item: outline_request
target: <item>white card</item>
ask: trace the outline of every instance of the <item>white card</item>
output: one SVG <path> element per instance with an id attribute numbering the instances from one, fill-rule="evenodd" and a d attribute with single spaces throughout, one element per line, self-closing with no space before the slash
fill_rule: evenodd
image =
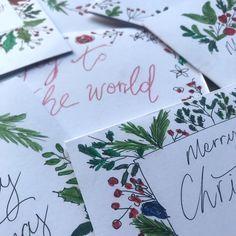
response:
<path id="1" fill-rule="evenodd" d="M 235 155 L 235 125 L 236 111 L 235 107 L 236 85 L 229 87 L 187 102 L 160 111 L 124 124 L 118 125 L 91 135 L 68 142 L 67 146 L 75 172 L 78 178 L 83 195 L 97 236 L 140 235 L 151 235 L 190 236 L 209 235 L 220 236 L 225 234 L 233 236 L 236 228 L 234 223 L 235 215 L 235 170 L 236 166 Z M 96 201 L 94 201 L 94 191 L 96 195 Z"/>
<path id="2" fill-rule="evenodd" d="M 235 82 L 235 70 L 234 70 L 236 59 L 236 23 L 235 12 L 236 2 L 223 0 L 218 1 L 214 0 L 210 1 L 198 0 L 200 1 L 183 1 L 175 7 L 175 9 L 170 10 L 159 16 L 158 21 L 147 19 L 144 24 L 148 28 L 157 35 L 164 41 L 203 73 L 207 76 L 219 86 L 225 86 L 231 83 Z"/>
<path id="3" fill-rule="evenodd" d="M 13 8 L 7 0 L 1 0 L 0 5 L 0 31 L 1 33 L 7 31 L 14 29 L 23 25 L 23 21 L 22 21 L 14 10 Z M 6 23 L 7 20 L 7 25 Z"/>
<path id="4" fill-rule="evenodd" d="M 158 0 L 160 1 L 152 0 L 145 1 L 141 0 L 135 0 L 131 1 L 123 0 L 101 0 L 97 1 L 90 7 L 89 12 L 102 16 L 109 17 L 127 22 L 137 24 L 142 26 L 146 19 L 155 19 L 163 12 L 167 11 L 172 5 L 177 2 L 173 0 Z"/>
<path id="5" fill-rule="evenodd" d="M 11 5 L 20 18 L 23 23 L 22 27 L 12 29 L 8 31 L 0 33 L 0 57 L 1 61 L 0 70 L 0 75 L 2 75 L 21 68 L 34 63 L 71 51 L 71 50 L 55 26 L 39 5 L 36 0 L 15 0 L 13 1 L 9 1 Z M 5 18 L 3 22 L 7 25 L 8 18 Z"/>
<path id="6" fill-rule="evenodd" d="M 151 34 L 134 29 L 113 29 L 104 31 L 73 33 L 68 35 L 70 44 L 75 54 L 42 65 L 32 70 L 27 71 L 22 79 L 27 83 L 43 105 L 47 108 L 49 112 L 62 126 L 69 134 L 70 138 L 87 134 L 96 130 L 107 127 L 155 111 L 159 108 L 176 103 L 179 101 L 208 92 L 205 82 L 201 74 L 190 67 L 183 59 L 176 55 L 171 50 L 166 48 Z M 150 56 L 151 51 L 154 56 Z"/>
<path id="7" fill-rule="evenodd" d="M 38 0 L 47 13 L 58 27 L 61 32 L 65 33 L 78 31 L 91 30 L 103 28 L 107 25 L 107 27 L 115 27 L 111 26 L 111 22 L 107 21 L 88 13 L 88 9 L 92 6 L 91 1 L 87 0 L 53 0 L 55 1 L 47 0 Z"/>
<path id="8" fill-rule="evenodd" d="M 0 96 L 1 100 L 0 113 L 0 143 L 2 154 L 0 161 L 0 225 L 0 235 L 43 235 L 47 236 L 66 235 L 91 235 L 92 228 L 90 223 L 86 216 L 82 197 L 76 181 L 74 173 L 71 167 L 68 155 L 61 145 L 66 136 L 62 128 L 50 117 L 45 109 L 37 104 L 36 100 L 29 89 L 19 81 L 13 79 L 0 84 Z"/>

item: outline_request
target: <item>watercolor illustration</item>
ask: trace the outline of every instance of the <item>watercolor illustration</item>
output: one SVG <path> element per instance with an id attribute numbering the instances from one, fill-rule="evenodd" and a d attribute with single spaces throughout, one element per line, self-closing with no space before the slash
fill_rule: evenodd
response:
<path id="1" fill-rule="evenodd" d="M 219 42 L 233 37 L 236 33 L 236 0 L 216 0 L 214 6 L 212 6 L 212 1 L 207 1 L 202 7 L 202 14 L 198 14 L 192 13 L 183 14 L 184 17 L 187 17 L 196 22 L 196 24 L 194 24 L 189 28 L 183 25 L 179 26 L 183 32 L 183 36 L 191 38 L 197 41 L 201 44 L 207 46 L 209 52 L 211 53 L 215 52 L 219 52 L 218 44 Z M 199 25 L 201 28 L 200 30 Z"/>
<path id="2" fill-rule="evenodd" d="M 88 171 L 108 171 L 111 173 L 110 178 L 106 179 L 104 183 L 109 188 L 113 188 L 113 200 L 111 203 L 111 211 L 117 211 L 117 217 L 111 221 L 111 227 L 115 230 L 119 230 L 122 226 L 122 222 L 130 220 L 130 227 L 136 227 L 139 231 L 139 236 L 147 236 L 151 235 L 160 236 L 166 235 L 171 236 L 177 235 L 171 216 L 168 213 L 168 206 L 164 206 L 153 192 L 151 187 L 142 169 L 140 162 L 168 146 L 208 128 L 229 120 L 236 118 L 236 93 L 235 89 L 229 93 L 221 92 L 216 93 L 210 98 L 203 96 L 197 99 L 183 102 L 183 105 L 168 111 L 161 110 L 156 116 L 152 117 L 148 126 L 144 126 L 131 122 L 126 123 L 119 126 L 120 135 L 117 130 L 113 132 L 111 129 L 104 133 L 104 138 L 93 136 L 88 136 L 92 141 L 85 144 L 78 144 L 78 151 L 84 154 L 78 158 L 87 158 Z M 119 199 L 126 200 L 126 204 L 120 203 Z M 128 138 L 119 139 L 119 135 Z"/>
<path id="3" fill-rule="evenodd" d="M 45 18 L 41 18 L 41 10 L 36 7 L 34 2 L 29 0 L 9 0 L 9 2 L 12 6 L 23 22 L 23 27 L 19 28 L 0 34 L 0 48 L 6 53 L 8 53 L 17 47 L 19 51 L 23 51 L 26 47 L 32 49 L 42 44 L 43 38 L 46 37 L 41 35 L 47 35 L 51 33 L 53 29 L 44 24 Z"/>
<path id="4" fill-rule="evenodd" d="M 149 11 L 151 10 L 143 9 L 141 8 L 143 7 L 136 7 L 132 6 L 128 7 L 122 5 L 125 5 L 121 2 L 123 1 L 111 0 L 101 0 L 103 1 L 99 1 L 92 5 L 92 9 L 100 11 L 106 16 L 109 17 L 119 18 L 126 21 L 131 22 L 141 22 L 146 19 L 152 17 L 153 17 L 163 12 L 168 10 L 168 6 L 162 8 L 164 9 L 152 10 L 152 12 Z"/>
<path id="5" fill-rule="evenodd" d="M 17 125 L 25 121 L 27 116 L 25 113 L 17 115 L 12 115 L 9 113 L 0 116 L 0 139 L 8 143 L 19 145 L 32 150 L 36 152 L 42 152 L 43 148 L 39 142 L 45 141 L 48 137 L 35 130 L 23 128 Z M 55 145 L 56 152 L 46 152 L 42 153 L 42 157 L 46 160 L 44 164 L 48 166 L 53 166 L 59 177 L 62 176 L 68 176 L 68 181 L 66 181 L 65 186 L 62 190 L 56 191 L 52 191 L 59 196 L 58 197 L 63 199 L 65 202 L 74 204 L 79 206 L 84 203 L 81 193 L 78 187 L 78 183 L 74 175 L 71 178 L 71 174 L 74 172 L 71 167 L 69 158 L 64 149 L 59 143 Z M 87 221 L 79 225 L 70 236 L 83 236 L 88 234 L 93 231 L 88 215 L 86 216 Z"/>

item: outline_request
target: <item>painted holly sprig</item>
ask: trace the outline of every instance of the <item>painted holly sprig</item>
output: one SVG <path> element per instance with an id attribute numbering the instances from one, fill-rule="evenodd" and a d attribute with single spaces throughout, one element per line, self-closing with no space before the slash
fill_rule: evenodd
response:
<path id="1" fill-rule="evenodd" d="M 43 41 L 43 37 L 39 37 L 42 33 L 49 34 L 54 30 L 46 25 L 43 25 L 45 18 L 41 18 L 40 13 L 42 11 L 34 7 L 36 5 L 29 0 L 9 0 L 10 3 L 23 22 L 23 26 L 21 28 L 17 28 L 13 30 L 0 34 L 0 48 L 4 50 L 5 53 L 9 53 L 11 51 L 17 46 L 19 46 L 19 50 L 21 51 L 25 49 L 25 45 L 31 49 L 33 49 L 37 46 L 41 45 L 42 41 Z"/>
<path id="2" fill-rule="evenodd" d="M 189 28 L 185 26 L 181 25 L 180 27 L 183 32 L 184 30 L 183 36 L 193 38 L 191 39 L 198 40 L 201 44 L 205 44 L 208 46 L 208 50 L 212 53 L 214 52 L 219 52 L 218 48 L 217 43 L 227 37 L 233 37 L 236 33 L 236 0 L 225 0 L 227 1 L 220 0 L 216 0 L 215 7 L 222 12 L 220 15 L 217 15 L 215 9 L 211 6 L 211 2 L 207 1 L 202 8 L 202 15 L 193 13 L 183 14 L 183 16 L 187 17 L 197 22 L 207 26 L 207 28 L 205 28 L 201 31 L 198 26 L 194 24 Z"/>
<path id="3" fill-rule="evenodd" d="M 44 152 L 41 156 L 46 159 L 45 164 L 45 165 L 55 167 L 54 171 L 55 170 L 58 176 L 64 177 L 68 177 L 68 179 L 65 184 L 65 186 L 62 190 L 58 191 L 52 191 L 57 194 L 59 198 L 61 198 L 66 202 L 78 205 L 84 204 L 84 202 L 80 189 L 78 188 L 78 184 L 77 179 L 73 176 L 74 171 L 71 167 L 71 162 L 68 155 L 63 147 L 58 142 L 55 146 L 56 151 Z M 79 235 L 83 236 L 87 235 L 91 232 L 93 232 L 93 230 L 91 222 L 90 222 L 88 214 L 87 215 L 87 221 L 79 225 L 74 231 L 71 236 L 75 236 Z"/>

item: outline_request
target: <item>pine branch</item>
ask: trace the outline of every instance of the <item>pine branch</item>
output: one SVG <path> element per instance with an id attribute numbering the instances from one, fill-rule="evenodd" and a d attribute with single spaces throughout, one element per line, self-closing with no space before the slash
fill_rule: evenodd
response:
<path id="1" fill-rule="evenodd" d="M 155 117 L 154 116 L 153 121 L 150 127 L 150 132 L 146 130 L 142 127 L 141 126 L 137 126 L 133 123 L 129 122 L 126 124 L 121 125 L 121 130 L 129 134 L 132 134 L 138 137 L 144 139 L 140 141 L 144 141 L 148 142 L 148 145 L 141 142 L 138 142 L 141 145 L 145 145 L 144 149 L 146 150 L 148 147 L 153 146 L 160 148 L 162 148 L 165 138 L 170 122 L 168 119 L 168 112 L 164 112 L 162 109 L 159 113 L 157 118 Z M 127 140 L 129 141 L 129 145 L 127 146 L 133 146 L 134 143 L 137 144 L 138 143 L 134 141 L 132 140 Z"/>
<path id="2" fill-rule="evenodd" d="M 17 127 L 16 128 L 16 123 L 18 123 L 24 121 L 26 117 L 26 114 L 15 115 L 11 116 L 10 113 L 8 113 L 1 116 L 0 117 L 0 139 L 1 139 L 8 143 L 13 143 L 17 145 L 21 145 L 27 148 L 30 148 L 35 151 L 38 152 L 42 150 L 42 146 L 33 140 L 41 140 L 48 137 L 42 135 L 38 132 L 33 130 Z"/>
<path id="3" fill-rule="evenodd" d="M 141 214 L 135 219 L 134 219 L 133 223 L 141 232 L 147 236 L 174 236 L 175 234 L 170 228 L 161 221 L 161 222 L 148 218 Z"/>

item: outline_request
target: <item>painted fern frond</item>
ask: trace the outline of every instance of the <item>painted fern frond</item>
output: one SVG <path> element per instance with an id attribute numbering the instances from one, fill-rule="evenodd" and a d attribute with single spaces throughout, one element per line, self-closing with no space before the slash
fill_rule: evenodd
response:
<path id="1" fill-rule="evenodd" d="M 18 127 L 15 125 L 25 120 L 26 116 L 26 114 L 14 115 L 12 115 L 9 113 L 6 114 L 0 116 L 0 139 L 1 139 L 8 143 L 13 143 L 17 145 L 21 145 L 27 148 L 30 148 L 35 151 L 38 152 L 42 150 L 42 146 L 35 140 L 41 140 L 47 138 L 46 136 L 40 134 L 40 132 L 24 128 Z"/>

